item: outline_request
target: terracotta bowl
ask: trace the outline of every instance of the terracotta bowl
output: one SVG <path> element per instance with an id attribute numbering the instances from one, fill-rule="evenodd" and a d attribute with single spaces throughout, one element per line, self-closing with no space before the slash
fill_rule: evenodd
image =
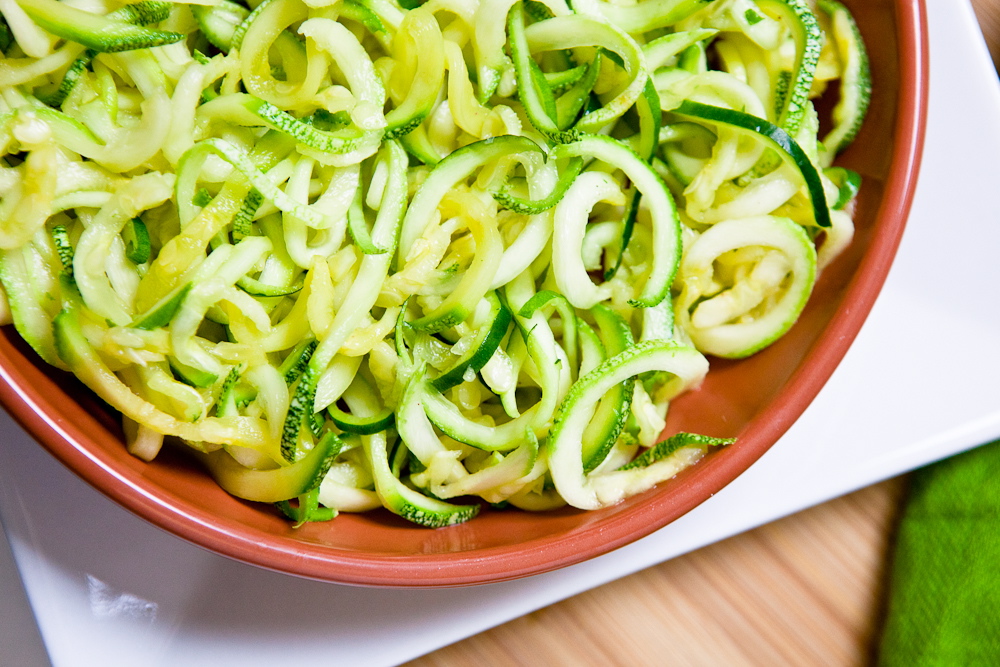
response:
<path id="1" fill-rule="evenodd" d="M 845 0 L 855 13 L 871 53 L 874 84 L 873 106 L 862 132 L 840 163 L 861 173 L 864 179 L 856 218 L 857 232 L 853 245 L 823 275 L 801 320 L 784 339 L 753 358 L 737 362 L 715 361 L 702 389 L 680 398 L 671 409 L 669 432 L 681 429 L 739 438 L 736 444 L 715 453 L 673 481 L 613 507 L 595 512 L 564 510 L 541 514 L 487 510 L 468 524 L 435 531 L 416 527 L 384 511 L 338 517 L 335 521 L 296 529 L 268 507 L 236 500 L 220 490 L 204 472 L 181 457 L 165 454 L 149 465 L 126 454 L 117 417 L 73 378 L 45 367 L 8 326 L 0 334 L 0 399 L 11 413 L 53 455 L 89 483 L 137 515 L 182 538 L 229 557 L 274 570 L 326 581 L 377 586 L 412 587 L 458 586 L 513 579 L 560 568 L 602 554 L 643 537 L 683 515 L 726 485 L 760 457 L 807 407 L 837 365 L 860 328 L 881 287 L 901 237 L 914 190 L 922 143 L 927 93 L 926 18 L 922 0 Z"/>

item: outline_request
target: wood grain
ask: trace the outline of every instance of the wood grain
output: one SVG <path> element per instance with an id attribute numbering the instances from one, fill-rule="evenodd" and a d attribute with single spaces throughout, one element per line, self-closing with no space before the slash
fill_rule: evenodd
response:
<path id="1" fill-rule="evenodd" d="M 1000 0 L 971 0 L 975 9 L 995 65 L 1000 66 Z"/>
<path id="2" fill-rule="evenodd" d="M 408 667 L 441 667 L 543 665 L 646 665 L 697 666 L 858 666 L 871 664 L 881 622 L 887 555 L 905 486 L 905 478 L 897 478 L 865 489 L 643 571 L 543 609 L 413 661 Z M 1000 62 L 1000 0 L 972 0 L 995 62 Z"/>
<path id="3" fill-rule="evenodd" d="M 805 666 L 810 665 L 863 665 L 869 662 L 882 609 L 882 593 L 887 549 L 905 482 L 901 477 L 868 488 L 678 558 L 543 609 L 413 661 L 410 667 L 455 667 L 471 665 L 670 665 L 674 667 L 721 665 Z"/>

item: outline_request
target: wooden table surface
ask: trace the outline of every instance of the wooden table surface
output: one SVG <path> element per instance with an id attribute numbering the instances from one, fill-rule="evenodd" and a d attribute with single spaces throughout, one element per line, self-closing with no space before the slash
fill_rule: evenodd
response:
<path id="1" fill-rule="evenodd" d="M 583 665 L 760 666 L 858 666 L 871 664 L 882 622 L 888 549 L 905 490 L 904 476 L 865 489 L 653 567 L 530 614 L 413 661 L 408 667 L 455 667 L 519 665 Z M 995 62 L 1000 62 L 1000 0 L 973 0 Z"/>

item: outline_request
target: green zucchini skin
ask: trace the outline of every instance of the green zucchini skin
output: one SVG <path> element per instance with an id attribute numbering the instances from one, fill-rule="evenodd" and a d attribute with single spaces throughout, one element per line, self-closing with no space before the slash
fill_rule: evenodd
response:
<path id="1" fill-rule="evenodd" d="M 371 435 L 391 428 L 395 421 L 395 413 L 389 408 L 385 408 L 370 417 L 360 418 L 345 412 L 333 404 L 327 410 L 329 416 L 334 425 L 344 432 L 360 435 Z"/>
<path id="2" fill-rule="evenodd" d="M 238 463 L 224 449 L 201 456 L 202 461 L 218 484 L 230 494 L 243 499 L 258 502 L 273 503 L 298 497 L 318 487 L 344 444 L 333 432 L 329 432 L 304 457 L 284 467 L 271 470 L 251 470 Z"/>
<path id="3" fill-rule="evenodd" d="M 629 495 L 645 490 L 677 473 L 677 468 L 666 465 L 599 473 L 585 471 L 581 451 L 583 434 L 592 416 L 595 405 L 608 390 L 635 376 L 652 371 L 663 371 L 676 374 L 686 386 L 697 384 L 708 371 L 708 361 L 695 349 L 661 341 L 642 341 L 609 358 L 577 382 L 562 401 L 549 436 L 549 460 L 553 481 L 560 494 L 569 504 L 582 509 L 596 509 L 617 503 Z"/>
<path id="4" fill-rule="evenodd" d="M 175 43 L 185 38 L 183 34 L 147 28 L 128 22 L 83 11 L 55 0 L 18 0 L 18 4 L 39 26 L 51 33 L 67 40 L 79 43 L 96 52 L 116 52 L 143 49 Z"/>
<path id="5" fill-rule="evenodd" d="M 831 226 L 829 211 L 825 193 L 819 173 L 809 157 L 789 133 L 780 127 L 764 119 L 743 112 L 705 104 L 685 99 L 672 113 L 682 117 L 725 125 L 755 134 L 775 148 L 783 160 L 794 165 L 801 175 L 808 191 L 812 205 L 815 223 L 818 227 L 827 228 Z"/>
<path id="6" fill-rule="evenodd" d="M 868 53 L 856 21 L 846 6 L 836 0 L 819 0 L 817 6 L 830 17 L 833 28 L 833 38 L 841 58 L 848 62 L 839 86 L 839 101 L 833 112 L 834 127 L 823 139 L 823 143 L 831 158 L 840 153 L 852 144 L 861 128 L 870 106 L 872 91 L 872 77 Z"/>
<path id="7" fill-rule="evenodd" d="M 593 419 L 583 434 L 582 451 L 585 472 L 591 472 L 603 462 L 621 434 L 631 413 L 631 405 L 635 383 L 634 378 L 629 377 L 614 387 L 600 400 L 595 410 Z M 601 340 L 608 357 L 612 357 L 628 350 L 634 343 L 633 336 L 628 324 L 622 317 L 606 306 L 599 304 L 590 310 L 597 323 Z"/>
<path id="8" fill-rule="evenodd" d="M 507 307 L 494 291 L 486 296 L 490 304 L 489 322 L 480 328 L 480 333 L 470 352 L 441 374 L 429 381 L 430 388 L 438 392 L 443 392 L 464 382 L 469 373 L 478 373 L 495 353 L 512 324 L 512 315 Z"/>

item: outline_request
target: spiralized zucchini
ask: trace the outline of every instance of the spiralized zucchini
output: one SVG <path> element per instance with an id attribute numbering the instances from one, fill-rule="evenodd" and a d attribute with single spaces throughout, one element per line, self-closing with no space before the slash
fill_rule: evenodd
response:
<path id="1" fill-rule="evenodd" d="M 663 482 L 730 440 L 680 433 L 658 444 L 670 400 L 702 382 L 710 355 L 739 358 L 768 346 L 794 325 L 820 272 L 850 241 L 859 177 L 831 163 L 856 135 L 870 97 L 869 69 L 857 25 L 839 2 L 796 0 L 426 0 L 218 0 L 214 2 L 5 0 L 0 37 L 0 280 L 13 324 L 44 361 L 72 372 L 123 416 L 128 451 L 150 461 L 168 440 L 185 442 L 227 492 L 248 500 L 272 503 L 298 523 L 382 507 L 422 526 L 440 527 L 471 519 L 484 503 L 528 509 L 603 507 Z M 839 86 L 839 102 L 822 143 L 814 97 Z"/>

